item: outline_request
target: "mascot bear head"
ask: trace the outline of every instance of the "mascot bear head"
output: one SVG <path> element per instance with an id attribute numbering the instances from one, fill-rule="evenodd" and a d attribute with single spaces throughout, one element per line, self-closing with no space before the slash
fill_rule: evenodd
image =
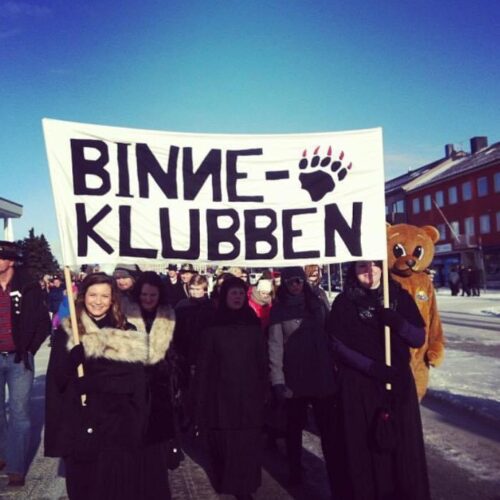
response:
<path id="1" fill-rule="evenodd" d="M 431 263 L 434 255 L 434 243 L 439 240 L 439 232 L 434 226 L 424 226 L 420 227 L 407 224 L 388 225 L 387 230 L 388 254 L 388 266 L 391 272 L 403 277 L 411 276 L 414 273 L 419 273 L 425 271 Z"/>

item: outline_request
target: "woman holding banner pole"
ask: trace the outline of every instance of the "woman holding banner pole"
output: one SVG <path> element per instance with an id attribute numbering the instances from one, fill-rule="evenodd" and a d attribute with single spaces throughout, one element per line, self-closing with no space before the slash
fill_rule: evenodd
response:
<path id="1" fill-rule="evenodd" d="M 329 333 L 338 372 L 339 395 L 335 434 L 337 461 L 336 491 L 343 500 L 371 499 L 376 500 L 388 499 L 425 500 L 430 498 L 419 408 L 414 381 L 409 365 L 409 347 L 420 347 L 424 341 L 424 323 L 412 298 L 397 284 L 384 279 L 385 288 L 382 284 L 382 265 L 380 261 L 359 261 L 352 264 L 347 274 L 344 290 L 334 301 L 329 319 Z M 390 327 L 390 343 L 384 337 L 384 326 Z"/>
<path id="2" fill-rule="evenodd" d="M 94 273 L 85 278 L 79 291 L 71 324 L 67 319 L 56 332 L 47 371 L 46 400 L 45 455 L 65 458 L 67 494 L 71 500 L 141 499 L 139 475 L 139 450 L 142 445 L 147 414 L 146 382 L 145 365 L 148 355 L 147 337 L 143 334 L 132 330 L 122 314 L 112 278 L 103 273 Z M 75 323 L 80 336 L 74 338 Z M 76 371 L 83 365 L 83 376 Z"/>

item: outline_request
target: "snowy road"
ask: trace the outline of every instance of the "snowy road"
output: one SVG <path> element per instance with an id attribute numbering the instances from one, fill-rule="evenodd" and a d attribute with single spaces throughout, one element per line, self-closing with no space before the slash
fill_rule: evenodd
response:
<path id="1" fill-rule="evenodd" d="M 438 293 L 438 303 L 446 340 L 446 350 L 445 361 L 440 368 L 431 370 L 430 390 L 422 408 L 422 415 L 434 500 L 447 499 L 500 499 L 500 297 L 499 293 L 490 293 L 482 297 L 454 297 Z"/>
<path id="2" fill-rule="evenodd" d="M 491 292 L 481 297 L 453 297 L 448 294 L 438 294 L 438 305 L 443 325 L 446 342 L 445 360 L 440 368 L 431 370 L 430 389 L 433 396 L 452 403 L 487 417 L 500 424 L 500 294 Z"/>

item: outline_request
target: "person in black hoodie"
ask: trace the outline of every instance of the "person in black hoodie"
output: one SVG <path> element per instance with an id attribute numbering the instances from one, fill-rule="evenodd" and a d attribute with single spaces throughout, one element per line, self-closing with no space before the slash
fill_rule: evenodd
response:
<path id="1" fill-rule="evenodd" d="M 304 270 L 300 267 L 289 267 L 282 270 L 281 278 L 282 282 L 277 294 L 277 301 L 271 311 L 268 345 L 269 349 L 270 375 L 273 392 L 277 401 L 285 405 L 287 419 L 286 442 L 290 485 L 299 484 L 302 480 L 301 456 L 302 450 L 302 431 L 306 424 L 308 405 L 312 405 L 321 440 L 322 447 L 331 486 L 333 481 L 334 467 L 331 457 L 334 444 L 332 437 L 335 385 L 333 364 L 330 357 L 326 327 L 326 312 L 323 303 L 314 295 L 306 281 Z"/>
<path id="2" fill-rule="evenodd" d="M 207 433 L 212 465 L 211 480 L 216 490 L 220 493 L 235 495 L 239 499 L 249 499 L 261 484 L 261 454 L 264 405 L 267 383 L 267 364 L 265 342 L 258 318 L 248 304 L 246 285 L 241 279 L 234 277 L 226 279 L 221 287 L 219 302 L 212 325 L 202 332 L 196 376 L 196 426 Z"/>
<path id="3" fill-rule="evenodd" d="M 111 277 L 103 273 L 95 273 L 86 277 L 81 285 L 75 305 L 80 339 L 80 343 L 75 345 L 68 317 L 55 334 L 46 376 L 46 402 L 45 455 L 53 457 L 63 457 L 66 469 L 66 484 L 70 500 L 134 500 L 141 498 L 140 451 L 143 445 L 148 414 L 146 373 L 145 366 L 148 361 L 148 338 L 141 332 L 134 331 L 126 321 L 120 307 L 120 301 Z M 84 371 L 84 377 L 77 376 L 77 368 L 82 363 Z M 83 393 L 86 399 L 84 406 L 80 400 Z"/>
<path id="4" fill-rule="evenodd" d="M 424 323 L 411 296 L 392 280 L 389 286 L 390 308 L 384 309 L 380 262 L 360 261 L 352 264 L 347 274 L 344 291 L 335 298 L 329 318 L 329 330 L 334 358 L 338 368 L 339 398 L 339 417 L 336 421 L 335 434 L 337 465 L 336 485 L 338 497 L 344 500 L 428 500 L 430 497 L 419 407 L 414 381 L 409 364 L 410 358 L 409 347 L 417 348 L 423 344 L 425 338 Z M 384 324 L 391 328 L 391 349 L 392 367 L 385 364 Z M 388 382 L 392 386 L 390 391 L 385 388 Z"/>

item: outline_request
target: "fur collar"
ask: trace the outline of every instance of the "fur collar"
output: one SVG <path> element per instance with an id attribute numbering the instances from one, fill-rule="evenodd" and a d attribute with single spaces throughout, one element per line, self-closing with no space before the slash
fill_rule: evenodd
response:
<path id="1" fill-rule="evenodd" d="M 147 364 L 155 364 L 163 359 L 173 337 L 173 333 L 175 324 L 175 313 L 171 307 L 162 305 L 158 307 L 157 314 L 152 326 L 150 333 L 146 336 L 148 340 L 148 355 Z M 125 312 L 128 321 L 136 327 L 139 332 L 146 332 L 146 327 L 141 312 L 140 307 L 135 303 L 130 303 Z"/>
<path id="2" fill-rule="evenodd" d="M 80 340 L 83 346 L 86 357 L 95 359 L 102 358 L 114 361 L 118 361 L 136 363 L 147 363 L 148 357 L 148 350 L 147 339 L 142 332 L 105 327 L 100 329 L 84 311 L 81 318 L 85 333 L 80 336 Z M 73 337 L 70 320 L 69 318 L 65 318 L 62 323 L 65 330 L 68 336 L 67 349 L 70 350 L 74 345 Z"/>

